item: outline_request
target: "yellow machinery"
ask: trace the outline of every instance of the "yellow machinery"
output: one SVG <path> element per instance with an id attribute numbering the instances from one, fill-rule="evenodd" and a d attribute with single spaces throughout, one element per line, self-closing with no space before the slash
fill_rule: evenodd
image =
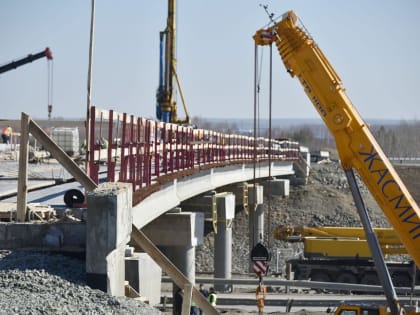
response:
<path id="1" fill-rule="evenodd" d="M 269 45 L 275 43 L 288 73 L 299 80 L 305 92 L 334 137 L 342 166 L 346 174 L 365 233 L 386 295 L 392 315 L 401 314 L 401 309 L 378 243 L 374 233 L 356 182 L 354 171 L 358 173 L 381 208 L 418 268 L 420 267 L 420 210 L 379 145 L 345 93 L 341 80 L 323 53 L 312 38 L 303 28 L 298 26 L 298 19 L 293 11 L 288 11 L 278 22 L 272 21 L 274 25 L 268 28 L 258 30 L 253 37 L 256 45 Z"/>
<path id="2" fill-rule="evenodd" d="M 359 227 L 307 227 L 305 226 L 299 227 L 280 226 L 274 232 L 274 238 L 291 242 L 303 242 L 304 246 L 304 254 L 306 258 L 317 257 L 326 257 L 340 259 L 356 258 L 363 259 L 371 259 L 372 255 L 367 242 L 365 233 L 363 228 Z M 399 254 L 407 254 L 407 251 L 392 228 L 375 228 L 374 230 L 383 253 L 385 256 Z"/>
<path id="3" fill-rule="evenodd" d="M 299 227 L 281 226 L 274 230 L 274 238 L 289 242 L 302 242 L 304 250 L 303 255 L 297 258 L 292 258 L 287 260 L 295 280 L 307 280 L 327 282 L 333 281 L 345 283 L 380 285 L 377 269 L 374 264 L 364 229 L 360 227 L 309 227 L 303 226 Z M 412 262 L 405 262 L 388 260 L 386 264 L 394 285 L 400 287 L 410 287 L 413 282 L 420 285 L 420 274 L 414 267 Z M 384 255 L 407 254 L 407 251 L 392 228 L 375 228 L 374 231 Z"/>
<path id="4" fill-rule="evenodd" d="M 176 67 L 176 57 L 175 53 L 176 35 L 176 23 L 175 19 L 176 15 L 176 0 L 168 0 L 168 12 L 167 25 L 164 31 L 160 32 L 160 56 L 159 85 L 156 96 L 157 100 L 156 109 L 156 113 L 157 117 L 160 121 L 172 123 L 190 125 L 191 121 L 177 74 Z M 177 104 L 175 100 L 175 86 L 174 81 L 175 80 L 179 91 L 186 117 L 183 119 L 179 119 L 177 115 Z"/>
<path id="5" fill-rule="evenodd" d="M 309 35 L 297 25 L 297 16 L 291 11 L 283 15 L 282 20 L 270 28 L 257 31 L 254 38 L 257 45 L 266 45 L 272 42 L 276 44 L 288 73 L 293 77 L 297 77 L 314 106 L 335 138 L 340 160 L 344 170 L 356 170 L 382 209 L 409 253 L 413 258 L 419 268 L 420 266 L 420 210 L 412 197 L 362 119 L 359 115 L 346 95 L 340 79 L 320 49 Z M 267 31 L 271 34 L 271 41 L 267 40 Z"/>

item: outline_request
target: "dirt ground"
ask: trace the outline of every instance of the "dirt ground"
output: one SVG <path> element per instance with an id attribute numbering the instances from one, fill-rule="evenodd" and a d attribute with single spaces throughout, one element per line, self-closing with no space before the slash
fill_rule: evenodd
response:
<path id="1" fill-rule="evenodd" d="M 277 240 L 273 236 L 273 231 L 279 226 L 327 226 L 360 227 L 361 223 L 342 168 L 338 163 L 333 162 L 321 164 L 312 164 L 310 175 L 307 185 L 291 185 L 289 197 L 278 197 L 266 198 L 264 202 L 265 212 L 265 244 L 273 255 L 270 265 L 271 272 L 276 272 L 276 253 L 280 250 L 279 265 L 285 267 L 285 260 L 293 258 L 282 253 L 287 252 L 294 256 L 299 255 L 303 247 L 301 243 L 293 243 Z M 233 223 L 233 255 L 232 272 L 236 274 L 244 274 L 248 269 L 249 258 L 248 253 L 248 238 L 243 236 L 248 235 L 248 217 L 243 211 L 236 214 Z M 384 214 L 368 190 L 364 187 L 363 183 L 359 182 L 363 198 L 374 227 L 391 227 Z M 206 239 L 204 246 L 198 246 L 196 271 L 210 274 L 213 270 L 213 261 L 212 257 L 213 249 L 211 232 Z M 403 181 L 407 182 L 407 186 L 419 203 L 420 182 L 416 174 L 420 172 L 420 168 L 405 166 L 397 169 Z"/>
<path id="2" fill-rule="evenodd" d="M 271 225 L 271 231 L 266 231 L 267 239 L 270 239 L 269 233 L 279 225 L 287 225 L 296 226 L 301 225 L 316 226 L 361 226 L 352 196 L 348 187 L 347 180 L 341 167 L 338 163 L 313 164 L 307 186 L 291 186 L 288 198 L 275 198 L 265 200 L 265 206 L 268 210 L 266 218 L 266 226 Z M 418 204 L 420 203 L 420 166 L 402 166 L 396 165 L 396 170 L 409 191 Z M 373 227 L 389 227 L 390 225 L 384 214 L 370 193 L 359 180 L 363 198 L 372 221 Z M 288 243 L 272 239 L 270 245 L 272 252 L 277 248 L 292 248 L 296 254 L 302 247 L 294 243 Z M 319 315 L 328 313 L 312 312 L 303 310 L 292 314 L 313 314 Z M 223 314 L 256 314 L 254 313 L 243 313 L 233 311 Z M 271 314 L 286 314 L 284 313 L 276 312 Z M 408 259 L 402 255 L 401 259 Z"/>

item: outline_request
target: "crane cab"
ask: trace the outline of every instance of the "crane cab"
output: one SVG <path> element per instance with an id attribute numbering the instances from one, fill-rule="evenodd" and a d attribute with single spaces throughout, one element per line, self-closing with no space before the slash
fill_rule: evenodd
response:
<path id="1" fill-rule="evenodd" d="M 367 305 L 339 305 L 337 309 L 335 310 L 334 315 L 388 315 L 390 314 L 387 309 L 386 306 L 380 305 L 369 305 L 365 304 Z"/>

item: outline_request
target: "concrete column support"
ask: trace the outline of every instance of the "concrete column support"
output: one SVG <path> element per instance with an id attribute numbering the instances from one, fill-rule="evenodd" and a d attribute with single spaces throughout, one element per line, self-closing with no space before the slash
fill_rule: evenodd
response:
<path id="1" fill-rule="evenodd" d="M 131 184 L 123 183 L 107 183 L 87 193 L 87 204 L 88 208 L 87 213 L 86 236 L 86 261 L 87 283 L 90 287 L 104 291 L 114 296 L 124 296 L 125 266 L 125 246 L 129 242 L 132 229 L 132 217 L 131 213 L 132 197 L 132 191 Z"/>
<path id="2" fill-rule="evenodd" d="M 265 196 L 278 196 L 285 197 L 289 196 L 290 188 L 290 181 L 287 179 L 270 179 L 268 180 L 263 182 L 264 192 Z"/>
<path id="3" fill-rule="evenodd" d="M 164 253 L 168 258 L 182 273 L 186 277 L 190 283 L 195 284 L 195 246 L 185 245 L 187 246 L 169 246 L 162 249 Z M 177 291 L 179 289 L 175 283 L 173 286 L 173 296 L 174 298 Z"/>
<path id="4" fill-rule="evenodd" d="M 187 246 L 173 246 L 170 251 L 171 255 L 171 260 L 185 276 L 191 283 L 195 284 L 195 246 L 191 246 L 185 245 Z"/>
<path id="5" fill-rule="evenodd" d="M 309 150 L 307 147 L 302 147 L 301 145 L 300 149 L 299 160 L 293 163 L 293 168 L 295 172 L 296 177 L 295 182 L 296 180 L 296 184 L 307 184 L 307 180 L 309 176 L 310 166 L 311 162 L 311 158 Z"/>
<path id="6" fill-rule="evenodd" d="M 262 204 L 258 204 L 255 210 L 256 211 L 251 211 L 249 215 L 249 228 L 250 246 L 250 250 L 255 247 L 256 244 L 260 242 L 264 242 L 264 205 Z"/>
<path id="7" fill-rule="evenodd" d="M 263 186 L 257 185 L 255 186 L 251 186 L 248 191 L 249 197 L 249 238 L 250 252 L 257 243 L 263 239 L 264 231 L 264 225 L 263 194 L 264 190 Z"/>
<path id="8" fill-rule="evenodd" d="M 195 246 L 203 243 L 204 227 L 204 213 L 178 212 L 172 212 L 164 215 L 151 222 L 143 228 L 143 232 L 147 235 L 154 244 L 161 247 L 161 249 L 167 257 L 183 274 L 191 283 L 195 283 Z M 173 293 L 175 295 L 177 288 L 174 284 Z"/>
<path id="9" fill-rule="evenodd" d="M 249 254 L 258 242 L 264 242 L 264 216 L 263 193 L 263 186 L 257 185 L 249 188 L 249 236 Z M 253 265 L 250 259 L 249 272 L 253 272 Z"/>
<path id="10" fill-rule="evenodd" d="M 232 223 L 235 213 L 235 195 L 231 193 L 225 193 L 216 195 L 217 215 L 217 233 L 215 234 L 214 245 L 214 278 L 220 278 L 231 279 L 232 273 Z M 216 284 L 215 289 L 220 292 L 227 292 L 231 291 L 231 286 L 223 284 Z"/>

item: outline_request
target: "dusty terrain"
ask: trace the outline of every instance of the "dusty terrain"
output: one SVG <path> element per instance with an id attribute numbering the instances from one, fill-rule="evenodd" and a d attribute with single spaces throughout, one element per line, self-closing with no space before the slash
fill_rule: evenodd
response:
<path id="1" fill-rule="evenodd" d="M 296 243 L 288 243 L 274 239 L 272 235 L 273 230 L 280 225 L 300 226 L 304 225 L 311 226 L 361 226 L 359 218 L 343 170 L 338 163 L 333 162 L 329 163 L 317 164 L 312 165 L 309 179 L 307 185 L 290 186 L 290 195 L 284 198 L 276 197 L 265 199 L 265 244 L 271 251 L 274 256 L 271 262 L 270 270 L 275 273 L 276 265 L 275 255 L 278 250 L 287 249 L 295 255 L 301 251 L 301 245 Z M 248 241 L 248 218 L 242 210 L 237 213 L 233 223 L 233 262 L 232 271 L 237 274 L 247 273 L 249 260 Z M 209 273 L 213 271 L 213 233 L 209 233 L 203 246 L 199 246 L 197 252 L 197 272 Z M 397 171 L 411 193 L 418 202 L 420 201 L 420 184 L 418 180 L 420 173 L 420 168 L 411 166 L 397 167 Z M 363 197 L 374 227 L 389 227 L 389 223 L 371 195 L 364 185 L 359 181 Z M 288 257 L 280 254 L 280 261 L 284 262 Z"/>
<path id="2" fill-rule="evenodd" d="M 0 296 L 0 314 L 12 313 L 53 314 L 67 314 L 89 308 L 88 314 L 147 314 L 158 313 L 144 305 L 123 299 L 114 299 L 101 292 L 86 287 L 84 276 L 84 264 L 62 257 L 59 264 L 67 268 L 54 269 L 55 262 L 46 256 L 34 253 L 34 259 L 28 259 L 29 255 L 19 255 L 14 253 L 6 259 L 0 258 L 0 285 L 4 294 Z M 290 195 L 284 198 L 276 197 L 265 199 L 265 243 L 274 255 L 278 249 L 289 249 L 290 254 L 298 254 L 301 250 L 300 245 L 274 240 L 271 232 L 279 225 L 361 226 L 343 171 L 339 164 L 335 163 L 313 164 L 307 185 L 290 186 Z M 233 223 L 233 256 L 232 270 L 235 275 L 248 275 L 249 254 L 248 243 L 248 218 L 243 211 L 238 211 Z M 213 232 L 207 235 L 204 244 L 197 248 L 196 270 L 199 275 L 213 273 Z M 419 203 L 420 191 L 420 168 L 404 166 L 396 168 L 412 195 Z M 374 226 L 390 226 L 368 191 L 361 184 L 363 196 L 373 222 Z M 67 307 L 57 312 L 57 304 L 52 301 L 57 300 L 57 294 L 65 298 Z M 255 312 L 246 313 L 239 310 L 232 310 L 222 314 L 255 314 Z M 276 270 L 276 260 L 274 256 L 270 268 L 270 277 Z M 22 296 L 26 297 L 18 306 L 13 302 Z M 47 281 L 58 284 L 53 287 L 41 285 Z M 287 256 L 280 255 L 280 265 L 282 265 Z M 42 295 L 42 302 L 38 304 L 32 301 L 37 301 Z M 69 291 L 73 295 L 70 300 L 67 296 Z M 296 314 L 309 314 L 309 312 L 299 312 Z"/>

